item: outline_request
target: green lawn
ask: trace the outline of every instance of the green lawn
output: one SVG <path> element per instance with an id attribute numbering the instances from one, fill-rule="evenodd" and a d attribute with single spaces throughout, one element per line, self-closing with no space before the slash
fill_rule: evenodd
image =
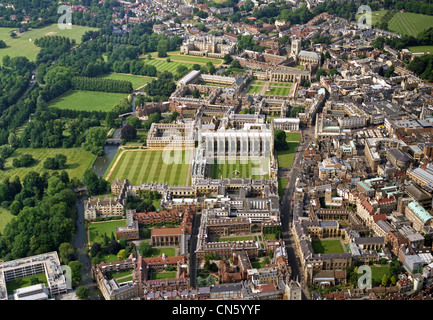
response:
<path id="1" fill-rule="evenodd" d="M 407 48 L 413 53 L 417 53 L 430 52 L 430 54 L 433 54 L 433 46 L 412 46 Z"/>
<path id="2" fill-rule="evenodd" d="M 264 234 L 266 240 L 276 240 L 276 235 L 274 234 Z"/>
<path id="3" fill-rule="evenodd" d="M 387 12 L 389 10 L 380 10 L 378 11 L 372 11 L 372 25 L 375 26 L 383 17 Z M 357 16 L 356 14 L 356 21 L 358 21 L 358 20 L 361 15 L 362 14 L 358 14 Z M 366 23 L 366 22 L 367 21 L 363 22 Z"/>
<path id="4" fill-rule="evenodd" d="M 341 244 L 340 240 L 313 240 L 312 243 L 313 250 L 315 254 L 322 253 L 344 253 L 344 250 Z"/>
<path id="5" fill-rule="evenodd" d="M 271 87 L 269 88 L 273 91 L 266 91 L 265 94 L 268 95 L 286 96 L 288 95 L 290 91 L 290 87 L 277 87 L 273 86 L 275 87 Z"/>
<path id="6" fill-rule="evenodd" d="M 151 276 L 152 280 L 167 279 L 175 279 L 176 277 L 176 271 L 174 271 L 168 272 L 165 271 L 161 272 L 152 272 Z"/>
<path id="7" fill-rule="evenodd" d="M 255 86 L 256 85 L 262 86 L 265 82 L 261 81 L 253 81 L 252 84 L 253 85 Z"/>
<path id="8" fill-rule="evenodd" d="M 289 89 L 292 85 L 292 83 L 290 82 L 273 82 L 269 84 L 271 88 L 272 87 L 289 87 Z"/>
<path id="9" fill-rule="evenodd" d="M 218 242 L 237 241 L 246 241 L 253 240 L 253 237 L 251 236 L 242 236 L 238 237 L 226 237 L 220 238 L 219 237 Z"/>
<path id="10" fill-rule="evenodd" d="M 6 285 L 8 294 L 13 294 L 14 290 L 21 288 L 27 287 L 32 285 L 30 281 L 31 278 L 36 277 L 39 281 L 41 283 L 45 283 L 43 284 L 47 285 L 47 281 L 45 273 L 40 273 L 42 274 L 38 274 L 27 277 L 21 278 L 22 280 L 21 284 L 17 283 L 17 279 L 15 280 L 10 281 L 6 282 Z"/>
<path id="11" fill-rule="evenodd" d="M 164 161 L 164 158 L 168 155 L 165 151 L 159 150 L 142 150 L 138 151 L 130 150 L 131 151 L 126 151 L 120 155 L 115 157 L 114 161 L 119 158 L 117 165 L 113 165 L 111 174 L 107 176 L 109 181 L 119 178 L 120 179 L 129 179 L 132 185 L 138 185 L 142 183 L 148 183 L 152 182 L 163 183 L 167 183 L 173 186 L 182 186 L 186 185 L 188 176 L 189 156 L 193 154 L 189 151 L 191 150 L 175 151 L 183 156 L 181 161 L 171 161 L 172 163 L 168 160 Z M 173 158 L 176 157 L 173 152 L 170 156 Z"/>
<path id="12" fill-rule="evenodd" d="M 143 86 L 155 79 L 157 78 L 152 77 L 148 77 L 136 75 L 129 74 L 113 73 L 102 75 L 98 77 L 100 78 L 104 78 L 108 79 L 119 80 L 130 81 L 132 84 L 134 90 L 138 89 L 138 88 Z"/>
<path id="13" fill-rule="evenodd" d="M 31 30 L 19 35 L 14 40 L 9 35 L 11 31 L 16 30 L 16 28 L 0 28 L 0 40 L 4 40 L 8 47 L 0 50 L 0 64 L 4 56 L 9 55 L 11 58 L 19 56 L 26 56 L 30 61 L 35 61 L 36 57 L 40 50 L 41 49 L 34 44 L 34 40 L 46 36 L 54 35 L 67 37 L 71 39 L 75 39 L 77 44 L 81 43 L 81 38 L 84 33 L 89 30 L 98 30 L 98 28 L 93 28 L 84 26 L 74 25 L 73 24 L 72 29 L 65 29 L 63 30 L 58 28 L 57 24 L 52 24 L 52 25 L 41 28 Z"/>
<path id="14" fill-rule="evenodd" d="M 250 94 L 259 93 L 261 89 L 261 86 L 256 86 L 252 85 L 252 87 L 251 85 L 247 93 Z"/>
<path id="15" fill-rule="evenodd" d="M 381 283 L 384 273 L 388 275 L 388 278 L 390 278 L 390 267 L 388 266 L 381 266 L 379 267 L 371 267 L 372 274 L 372 278 L 373 280 L 378 282 Z"/>
<path id="16" fill-rule="evenodd" d="M 294 142 L 288 142 L 289 148 L 288 150 L 277 151 L 277 156 L 278 166 L 283 168 L 287 168 L 291 167 L 295 154 L 298 143 Z"/>
<path id="17" fill-rule="evenodd" d="M 105 111 L 103 112 L 111 111 L 115 105 L 119 104 L 123 99 L 127 97 L 127 94 L 121 93 L 98 92 L 96 91 L 70 90 L 64 94 L 50 101 L 48 104 L 49 107 L 55 107 L 61 109 L 66 109 L 84 111 Z"/>
<path id="18" fill-rule="evenodd" d="M 261 172 L 267 180 L 269 176 L 269 162 L 266 162 L 260 165 L 259 161 L 253 161 L 249 160 L 247 164 L 240 160 L 236 160 L 236 163 L 227 161 L 218 164 L 216 158 L 215 163 L 211 165 L 211 178 L 215 179 L 226 178 L 243 178 L 261 179 Z"/>
<path id="19" fill-rule="evenodd" d="M 81 179 L 84 173 L 87 169 L 95 160 L 95 155 L 88 151 L 86 151 L 81 148 L 42 148 L 38 149 L 26 148 L 19 148 L 14 151 L 11 157 L 6 160 L 5 169 L 0 171 L 0 181 L 3 181 L 7 177 L 12 177 L 16 175 L 22 178 L 30 171 L 35 171 L 41 173 L 44 171 L 52 172 L 56 170 L 49 170 L 43 168 L 43 163 L 47 157 L 53 157 L 57 154 L 64 154 L 67 158 L 67 169 L 65 169 L 71 179 L 75 177 Z M 14 158 L 24 154 L 31 154 L 36 161 L 31 167 L 16 168 L 12 166 L 13 157 Z"/>
<path id="20" fill-rule="evenodd" d="M 300 141 L 300 134 L 296 132 L 292 132 L 288 133 L 286 131 L 286 141 L 290 141 L 291 142 L 296 141 Z"/>
<path id="21" fill-rule="evenodd" d="M 158 72 L 168 71 L 174 74 L 177 72 L 177 68 L 182 65 L 186 66 L 187 67 L 191 70 L 194 63 L 180 62 L 170 61 L 172 62 L 167 62 L 166 60 L 162 60 L 152 59 L 153 60 L 143 59 L 144 63 L 147 64 L 155 66 Z"/>
<path id="22" fill-rule="evenodd" d="M 124 271 L 118 272 L 108 274 L 107 277 L 108 279 L 112 279 L 114 278 L 116 279 L 125 277 L 131 275 L 132 271 L 133 270 L 128 270 Z"/>
<path id="23" fill-rule="evenodd" d="M 172 52 L 167 52 L 167 57 L 162 58 L 158 58 L 158 53 L 156 52 L 151 53 L 151 56 L 155 59 L 162 59 L 165 61 L 168 57 L 171 61 L 176 62 L 195 64 L 205 64 L 209 62 L 211 62 L 216 66 L 220 65 L 223 61 L 222 59 L 206 57 L 187 55 L 180 54 L 180 51 L 170 51 Z"/>
<path id="24" fill-rule="evenodd" d="M 11 214 L 9 210 L 3 209 L 0 208 L 0 234 L 2 233 L 6 225 L 9 221 L 11 221 L 14 216 Z"/>
<path id="25" fill-rule="evenodd" d="M 90 244 L 93 244 L 93 242 L 97 242 L 101 243 L 102 242 L 104 233 L 107 234 L 108 238 L 110 238 L 113 231 L 114 235 L 116 235 L 116 227 L 122 226 L 126 226 L 126 220 L 122 219 L 124 220 L 115 220 L 111 221 L 97 222 L 89 223 L 89 228 Z"/>
<path id="26" fill-rule="evenodd" d="M 161 254 L 165 254 L 167 256 L 175 256 L 175 248 L 170 247 L 158 248 L 152 247 L 152 251 L 150 254 L 143 256 L 144 258 L 157 257 L 163 255 Z M 149 244 L 149 240 L 144 242 L 148 242 Z"/>
<path id="27" fill-rule="evenodd" d="M 388 27 L 391 31 L 405 35 L 412 35 L 415 37 L 417 37 L 419 33 L 427 29 L 433 25 L 433 16 L 428 15 L 418 14 L 407 12 L 401 13 L 403 12 L 397 12 L 389 22 Z"/>
<path id="28" fill-rule="evenodd" d="M 280 198 L 283 197 L 286 184 L 287 184 L 287 180 L 289 179 L 285 178 L 279 178 L 281 177 L 277 178 L 278 186 L 278 193 Z"/>

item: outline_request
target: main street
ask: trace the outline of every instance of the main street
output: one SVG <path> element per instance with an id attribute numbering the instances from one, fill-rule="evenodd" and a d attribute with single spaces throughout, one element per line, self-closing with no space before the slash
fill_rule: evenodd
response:
<path id="1" fill-rule="evenodd" d="M 309 297 L 307 288 L 303 282 L 300 259 L 297 253 L 293 236 L 291 230 L 293 219 L 291 203 L 294 196 L 294 191 L 296 180 L 300 173 L 300 169 L 303 161 L 303 154 L 310 142 L 311 138 L 314 133 L 314 126 L 302 131 L 303 137 L 298 145 L 288 177 L 288 178 L 283 198 L 280 212 L 282 228 L 283 239 L 285 243 L 289 262 L 292 269 L 292 279 L 298 280 L 302 286 L 304 294 L 304 299 L 308 299 Z"/>

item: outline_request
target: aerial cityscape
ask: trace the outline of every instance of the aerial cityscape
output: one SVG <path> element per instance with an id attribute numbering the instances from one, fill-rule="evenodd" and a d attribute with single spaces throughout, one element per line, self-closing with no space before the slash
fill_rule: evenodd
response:
<path id="1" fill-rule="evenodd" d="M 338 0 L 31 0 L 0 0 L 0 300 L 163 300 L 167 301 L 232 300 L 433 300 L 433 0 L 342 1 Z M 258 315 L 260 305 L 242 305 L 232 312 Z M 210 308 L 183 310 L 181 306 L 170 313 L 204 315 Z"/>

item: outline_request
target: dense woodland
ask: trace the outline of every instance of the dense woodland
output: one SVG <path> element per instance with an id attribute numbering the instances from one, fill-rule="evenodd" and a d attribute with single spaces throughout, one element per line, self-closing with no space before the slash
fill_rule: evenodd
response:
<path id="1" fill-rule="evenodd" d="M 132 84 L 130 81 L 109 79 L 94 78 L 84 77 L 73 77 L 71 80 L 71 84 L 72 88 L 78 90 L 99 91 L 104 92 L 127 93 L 131 93 L 133 90 Z"/>

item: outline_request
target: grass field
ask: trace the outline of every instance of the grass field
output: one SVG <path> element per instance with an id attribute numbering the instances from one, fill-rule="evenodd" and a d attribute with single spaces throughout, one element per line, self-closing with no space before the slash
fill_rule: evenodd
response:
<path id="1" fill-rule="evenodd" d="M 138 89 L 138 88 L 143 86 L 155 79 L 154 77 L 148 77 L 136 75 L 129 74 L 113 73 L 102 75 L 98 77 L 100 78 L 129 81 L 133 84 L 132 85 L 134 90 Z"/>
<path id="2" fill-rule="evenodd" d="M 4 209 L 0 209 L 0 234 L 2 233 L 7 223 L 14 217 L 10 212 L 9 210 Z"/>
<path id="3" fill-rule="evenodd" d="M 211 62 L 215 65 L 213 66 L 219 66 L 223 61 L 222 59 L 206 57 L 204 57 L 189 55 L 180 54 L 180 51 L 170 51 L 172 52 L 167 52 L 167 57 L 162 58 L 158 58 L 158 53 L 156 52 L 151 53 L 151 56 L 155 59 L 161 59 L 165 61 L 168 57 L 171 61 L 176 62 L 195 64 L 201 64 L 205 65 L 206 63 Z"/>
<path id="4" fill-rule="evenodd" d="M 287 183 L 288 178 L 279 178 L 281 177 L 277 178 L 278 186 L 278 193 L 280 198 L 283 197 L 285 188 Z"/>
<path id="5" fill-rule="evenodd" d="M 269 176 L 269 162 L 261 164 L 257 161 L 248 161 L 248 163 L 241 163 L 241 160 L 236 160 L 236 163 L 227 161 L 223 163 L 217 163 L 212 164 L 211 171 L 211 178 L 215 179 L 226 178 L 243 178 L 261 179 L 260 171 L 264 176 L 267 180 Z"/>
<path id="6" fill-rule="evenodd" d="M 250 87 L 247 93 L 250 94 L 259 93 L 261 89 L 261 86 L 250 86 Z"/>
<path id="7" fill-rule="evenodd" d="M 278 166 L 283 168 L 287 168 L 291 167 L 295 153 L 298 143 L 294 142 L 288 142 L 289 148 L 288 150 L 277 151 L 277 156 Z"/>
<path id="8" fill-rule="evenodd" d="M 245 236 L 241 237 L 228 237 L 220 238 L 219 237 L 218 242 L 237 241 L 246 241 L 253 240 L 253 237 L 251 236 Z"/>
<path id="9" fill-rule="evenodd" d="M 344 253 L 344 250 L 339 240 L 313 240 L 312 243 L 313 250 L 315 254 L 322 253 Z"/>
<path id="10" fill-rule="evenodd" d="M 380 10 L 378 11 L 372 11 L 372 25 L 375 26 L 383 17 L 387 12 L 389 10 Z M 358 14 L 357 16 L 356 14 L 356 21 L 358 21 L 358 20 L 361 15 L 362 14 Z M 363 22 L 366 23 L 366 22 L 367 21 Z"/>
<path id="11" fill-rule="evenodd" d="M 277 87 L 273 86 L 275 87 L 271 87 L 269 88 L 273 91 L 267 92 L 264 93 L 267 95 L 273 95 L 282 96 L 286 96 L 288 95 L 290 91 L 290 87 Z"/>
<path id="12" fill-rule="evenodd" d="M 112 220 L 114 221 L 94 222 L 89 224 L 89 235 L 90 239 L 89 240 L 90 244 L 93 244 L 93 242 L 97 242 L 101 243 L 102 242 L 104 233 L 107 234 L 108 238 L 110 239 L 112 231 L 115 235 L 116 233 L 116 227 L 122 226 L 126 226 L 126 220 Z"/>
<path id="13" fill-rule="evenodd" d="M 142 257 L 145 257 L 143 258 L 157 257 L 163 255 L 161 254 L 165 254 L 167 256 L 175 256 L 175 248 L 172 248 L 168 247 L 166 248 L 152 248 L 152 250 L 151 254 Z"/>
<path id="14" fill-rule="evenodd" d="M 286 141 L 300 141 L 300 134 L 296 132 L 288 132 L 290 133 L 286 133 Z"/>
<path id="15" fill-rule="evenodd" d="M 0 50 L 0 64 L 4 56 L 9 55 L 11 58 L 19 56 L 26 56 L 30 61 L 35 61 L 40 48 L 34 44 L 34 40 L 46 36 L 55 35 L 67 37 L 71 39 L 75 39 L 77 44 L 81 43 L 81 38 L 84 33 L 89 30 L 98 30 L 98 28 L 94 28 L 83 26 L 73 25 L 71 29 L 66 29 L 62 30 L 58 28 L 57 24 L 52 24 L 52 25 L 41 28 L 28 31 L 20 35 L 13 39 L 9 35 L 11 31 L 16 30 L 15 28 L 0 28 L 0 40 L 4 40 L 8 47 Z"/>
<path id="16" fill-rule="evenodd" d="M 40 283 L 45 283 L 45 285 L 47 285 L 47 281 L 45 273 L 40 273 L 42 274 L 38 274 L 27 277 L 21 278 L 21 284 L 17 283 L 17 279 L 15 280 L 10 281 L 6 282 L 7 292 L 9 294 L 13 294 L 14 290 L 21 288 L 27 287 L 32 285 L 30 279 L 34 277 L 38 279 Z"/>
<path id="17" fill-rule="evenodd" d="M 433 46 L 412 46 L 407 48 L 413 53 L 417 53 L 430 52 L 430 54 L 433 54 Z"/>
<path id="18" fill-rule="evenodd" d="M 388 27 L 391 31 L 405 35 L 411 35 L 417 37 L 419 33 L 427 29 L 433 25 L 433 16 L 411 13 L 407 12 L 403 13 L 398 11 L 389 22 Z"/>
<path id="19" fill-rule="evenodd" d="M 191 71 L 192 69 L 193 63 L 178 62 L 172 61 L 173 62 L 168 62 L 165 60 L 158 60 L 154 59 L 150 60 L 144 59 L 146 60 L 142 60 L 147 64 L 152 65 L 156 67 L 157 71 L 161 72 L 166 71 L 173 73 L 173 74 L 177 72 L 177 68 L 182 65 L 184 65 L 190 69 Z"/>
<path id="20" fill-rule="evenodd" d="M 16 175 L 22 179 L 28 172 L 33 171 L 40 173 L 44 171 L 52 172 L 55 170 L 47 170 L 43 168 L 43 162 L 48 157 L 53 157 L 57 154 L 64 154 L 67 158 L 67 169 L 65 169 L 71 179 L 75 177 L 81 179 L 86 169 L 92 164 L 96 157 L 91 152 L 78 148 L 42 148 L 38 149 L 26 148 L 19 148 L 14 151 L 11 157 L 6 160 L 5 169 L 0 171 L 0 181 L 3 181 L 7 177 L 12 177 Z M 14 158 L 24 154 L 31 154 L 36 161 L 31 167 L 16 168 L 12 166 L 13 157 Z"/>
<path id="21" fill-rule="evenodd" d="M 382 280 L 384 274 L 388 274 L 389 279 L 390 277 L 390 267 L 388 266 L 382 266 L 378 267 L 371 267 L 372 275 L 372 279 L 380 283 Z"/>
<path id="22" fill-rule="evenodd" d="M 151 276 L 152 280 L 167 279 L 175 279 L 176 277 L 176 271 L 171 272 L 167 272 L 163 271 L 165 272 L 152 272 Z"/>
<path id="23" fill-rule="evenodd" d="M 273 82 L 269 84 L 271 88 L 272 87 L 289 87 L 289 89 L 292 85 L 292 83 L 290 82 Z"/>
<path id="24" fill-rule="evenodd" d="M 111 111 L 115 105 L 119 104 L 123 99 L 127 97 L 127 94 L 121 93 L 114 93 L 91 91 L 74 90 L 70 90 L 64 94 L 50 101 L 48 104 L 49 107 L 55 107 L 61 109 L 66 109 L 84 111 L 105 111 L 103 112 Z"/>
<path id="25" fill-rule="evenodd" d="M 188 150 L 174 153 L 170 155 L 172 158 L 177 157 L 171 164 L 164 162 L 163 157 L 166 156 L 165 151 L 159 150 L 138 150 L 140 151 L 129 150 L 120 155 L 115 157 L 114 162 L 118 157 L 118 163 L 112 167 L 112 171 L 108 178 L 109 181 L 119 178 L 120 179 L 129 179 L 132 185 L 138 185 L 142 183 L 148 183 L 152 182 L 163 183 L 167 183 L 173 186 L 185 186 L 187 181 L 189 158 L 192 153 Z M 179 158 L 181 154 L 182 159 Z"/>

